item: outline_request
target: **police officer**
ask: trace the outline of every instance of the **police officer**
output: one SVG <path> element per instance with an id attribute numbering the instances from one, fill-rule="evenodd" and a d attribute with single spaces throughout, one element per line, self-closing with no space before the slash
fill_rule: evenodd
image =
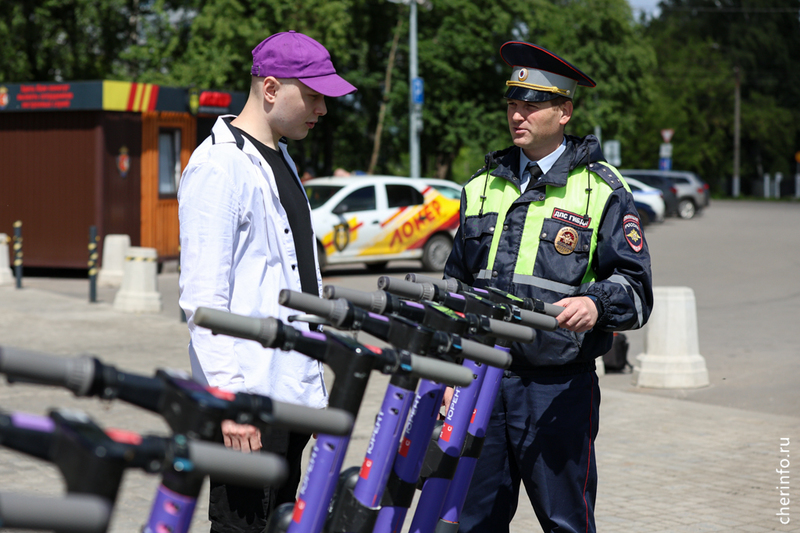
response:
<path id="1" fill-rule="evenodd" d="M 597 478 L 594 443 L 597 434 L 600 397 L 594 360 L 611 348 L 612 332 L 643 327 L 652 309 L 650 257 L 632 196 L 617 170 L 605 162 L 599 141 L 591 135 L 581 138 L 563 133 L 573 113 L 573 100 L 577 86 L 594 87 L 595 82 L 568 62 L 541 47 L 526 42 L 507 42 L 499 48 L 503 60 L 513 68 L 506 92 L 508 125 L 514 146 L 486 155 L 486 165 L 469 180 L 462 193 L 461 222 L 444 274 L 477 287 L 493 286 L 520 296 L 536 298 L 565 307 L 558 319 L 560 328 L 554 332 L 540 332 L 533 344 L 512 346 L 513 364 L 505 373 L 460 521 L 460 532 L 507 532 L 517 506 L 520 484 L 522 480 L 544 532 L 595 532 L 594 512 Z"/>

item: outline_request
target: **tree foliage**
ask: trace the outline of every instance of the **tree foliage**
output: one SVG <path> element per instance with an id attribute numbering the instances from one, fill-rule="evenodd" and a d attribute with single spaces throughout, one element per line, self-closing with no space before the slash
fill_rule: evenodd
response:
<path id="1" fill-rule="evenodd" d="M 674 167 L 697 171 L 720 191 L 732 171 L 734 95 L 738 71 L 741 92 L 742 174 L 745 182 L 766 172 L 792 173 L 793 155 L 800 146 L 800 55 L 800 0 L 663 0 L 658 18 L 636 21 L 626 0 L 432 0 L 418 9 L 419 74 L 426 81 L 421 140 L 423 174 L 465 180 L 482 162 L 484 153 L 510 144 L 503 97 L 510 69 L 499 56 L 499 45 L 509 40 L 531 41 L 559 54 L 595 79 L 597 88 L 579 88 L 569 133 L 586 136 L 600 126 L 603 139 L 620 139 L 624 167 L 656 168 L 661 129 L 674 128 Z M 7 47 L 0 68 L 0 82 L 100 79 L 121 79 L 226 90 L 248 90 L 251 50 L 269 34 L 292 29 L 305 33 L 327 45 L 339 73 L 360 89 L 355 95 L 328 100 L 328 114 L 303 142 L 294 143 L 292 151 L 300 163 L 322 175 L 338 167 L 365 169 L 369 163 L 381 102 L 387 101 L 377 173 L 407 174 L 409 87 L 408 6 L 383 0 L 127 0 L 0 0 L 0 36 Z M 383 87 L 393 34 L 399 22 L 402 35 L 396 56 L 390 93 Z"/>

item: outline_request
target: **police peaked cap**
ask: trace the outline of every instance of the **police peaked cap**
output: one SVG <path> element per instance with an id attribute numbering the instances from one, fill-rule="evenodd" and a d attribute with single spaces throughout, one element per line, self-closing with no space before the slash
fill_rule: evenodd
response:
<path id="1" fill-rule="evenodd" d="M 524 42 L 511 41 L 502 45 L 500 49 L 501 56 L 506 63 L 513 67 L 511 79 L 505 83 L 509 87 L 504 98 L 534 102 L 542 102 L 551 100 L 559 96 L 573 99 L 577 86 L 595 87 L 596 83 L 585 74 L 568 62 L 549 51 L 536 45 Z"/>

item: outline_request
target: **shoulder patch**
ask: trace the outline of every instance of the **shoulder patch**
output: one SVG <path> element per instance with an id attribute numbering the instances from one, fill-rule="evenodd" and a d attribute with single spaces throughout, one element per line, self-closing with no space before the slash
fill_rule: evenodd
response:
<path id="1" fill-rule="evenodd" d="M 602 178 L 611 188 L 615 190 L 623 187 L 623 183 L 611 169 L 605 164 L 598 162 L 592 162 L 587 165 L 588 169 Z"/>
<path id="2" fill-rule="evenodd" d="M 641 252 L 644 244 L 643 235 L 638 217 L 632 214 L 628 214 L 623 217 L 623 233 L 629 245 L 633 251 L 637 253 Z"/>

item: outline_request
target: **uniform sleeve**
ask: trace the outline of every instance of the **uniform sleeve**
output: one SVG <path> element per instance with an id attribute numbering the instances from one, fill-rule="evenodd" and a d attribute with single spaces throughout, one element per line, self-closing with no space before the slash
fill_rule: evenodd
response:
<path id="1" fill-rule="evenodd" d="M 464 215 L 466 208 L 466 191 L 462 189 L 461 197 L 459 221 L 459 225 L 454 238 L 453 247 L 444 269 L 444 277 L 457 279 L 470 286 L 474 283 L 473 273 L 464 265 L 464 239 L 463 230 L 465 219 Z"/>
<path id="2" fill-rule="evenodd" d="M 586 291 L 586 295 L 596 296 L 602 305 L 602 315 L 598 318 L 597 327 L 602 330 L 615 331 L 641 328 L 647 321 L 653 306 L 651 265 L 649 251 L 631 195 L 623 187 L 615 190 L 609 198 L 598 230 L 597 245 L 593 262 L 593 267 L 597 276 L 597 282 Z"/>
<path id="3" fill-rule="evenodd" d="M 189 165 L 182 177 L 178 194 L 181 250 L 180 304 L 186 315 L 191 341 L 190 349 L 194 354 L 209 385 L 232 391 L 244 390 L 244 378 L 234 353 L 235 338 L 223 335 L 212 335 L 210 330 L 197 326 L 194 322 L 194 311 L 201 306 L 230 311 L 231 277 L 236 236 L 240 217 L 240 207 L 234 181 L 223 168 L 211 161 L 206 161 L 201 164 Z"/>

